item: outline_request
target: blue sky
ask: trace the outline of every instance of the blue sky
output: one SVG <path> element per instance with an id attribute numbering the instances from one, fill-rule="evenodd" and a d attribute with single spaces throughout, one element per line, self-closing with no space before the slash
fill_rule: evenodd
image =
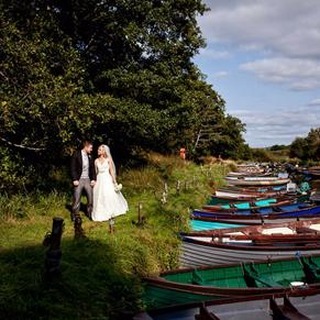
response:
<path id="1" fill-rule="evenodd" d="M 305 137 L 312 128 L 320 128 L 320 0 L 207 0 L 203 1 L 212 9 L 197 20 L 207 44 L 194 59 L 203 74 L 207 75 L 207 80 L 226 102 L 226 112 L 239 118 L 246 124 L 246 131 L 244 138 L 251 147 L 265 147 L 277 144 L 289 144 L 297 137 Z"/>

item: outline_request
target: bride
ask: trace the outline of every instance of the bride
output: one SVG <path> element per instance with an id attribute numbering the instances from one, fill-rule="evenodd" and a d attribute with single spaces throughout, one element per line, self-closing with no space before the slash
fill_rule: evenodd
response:
<path id="1" fill-rule="evenodd" d="M 93 202 L 92 221 L 109 221 L 111 226 L 114 217 L 124 214 L 128 211 L 128 205 L 126 200 L 120 191 L 122 185 L 118 185 L 116 181 L 116 172 L 112 157 L 108 145 L 101 145 L 98 149 L 98 157 L 95 161 L 95 168 L 97 175 L 97 179 L 93 191 Z"/>

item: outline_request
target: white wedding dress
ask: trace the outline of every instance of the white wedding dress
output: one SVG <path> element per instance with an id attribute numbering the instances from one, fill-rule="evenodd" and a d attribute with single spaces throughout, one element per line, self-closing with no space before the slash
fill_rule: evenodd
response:
<path id="1" fill-rule="evenodd" d="M 102 163 L 98 158 L 95 162 L 95 167 L 97 174 L 97 178 L 96 183 L 93 189 L 93 202 L 92 221 L 106 221 L 117 216 L 124 214 L 128 211 L 128 205 L 126 200 L 120 191 L 116 192 L 114 186 L 111 175 L 109 170 L 110 168 L 109 160 L 105 159 Z"/>

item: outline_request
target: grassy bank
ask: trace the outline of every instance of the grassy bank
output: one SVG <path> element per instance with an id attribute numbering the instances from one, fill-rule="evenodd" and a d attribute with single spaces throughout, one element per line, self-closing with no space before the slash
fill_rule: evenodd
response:
<path id="1" fill-rule="evenodd" d="M 220 185 L 228 167 L 223 165 L 197 166 L 191 163 L 185 164 L 178 159 L 154 156 L 148 160 L 149 164 L 145 168 L 123 171 L 118 180 L 124 184 L 123 192 L 129 203 L 130 210 L 125 216 L 117 217 L 114 234 L 109 234 L 107 223 L 92 222 L 83 215 L 83 226 L 86 238 L 75 241 L 73 225 L 69 219 L 71 194 L 54 191 L 48 195 L 39 194 L 10 197 L 0 196 L 0 225 L 1 229 L 0 240 L 0 318 L 7 319 L 125 319 L 124 314 L 143 308 L 141 277 L 145 275 L 156 274 L 162 270 L 170 269 L 178 266 L 179 247 L 178 231 L 187 230 L 189 209 L 202 205 L 208 198 L 214 186 Z M 46 249 L 41 243 L 46 233 L 51 230 L 52 218 L 57 216 L 63 218 L 65 223 L 61 246 L 62 256 L 60 267 L 62 275 L 53 281 L 44 280 L 42 276 Z M 143 226 L 136 226 L 139 206 L 145 221 Z"/>

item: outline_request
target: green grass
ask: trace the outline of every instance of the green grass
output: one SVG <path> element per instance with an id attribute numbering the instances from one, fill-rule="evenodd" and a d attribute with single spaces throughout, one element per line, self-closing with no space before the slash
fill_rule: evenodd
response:
<path id="1" fill-rule="evenodd" d="M 127 315 L 144 308 L 144 303 L 141 298 L 143 290 L 141 278 L 146 275 L 152 275 L 178 266 L 179 248 L 180 243 L 177 234 L 180 230 L 188 230 L 189 209 L 200 206 L 209 198 L 213 184 L 219 185 L 228 168 L 221 165 L 199 167 L 191 163 L 184 164 L 173 157 L 169 158 L 155 156 L 149 160 L 149 165 L 141 169 L 127 170 L 122 173 L 118 180 L 124 185 L 123 192 L 128 201 L 130 209 L 127 214 L 116 219 L 115 234 L 108 234 L 108 223 L 92 222 L 82 215 L 86 239 L 74 240 L 74 229 L 69 217 L 69 208 L 71 200 L 71 192 L 62 193 L 55 191 L 48 195 L 36 193 L 32 195 L 0 196 L 0 211 L 0 319 L 125 319 Z M 65 223 L 61 244 L 62 256 L 60 265 L 61 275 L 55 279 L 49 281 L 43 277 L 45 255 L 47 248 L 41 245 L 45 234 L 51 231 L 52 217 L 62 217 Z M 136 226 L 139 205 L 146 224 L 141 227 Z M 167 203 L 162 202 L 165 182 L 168 188 Z"/>

